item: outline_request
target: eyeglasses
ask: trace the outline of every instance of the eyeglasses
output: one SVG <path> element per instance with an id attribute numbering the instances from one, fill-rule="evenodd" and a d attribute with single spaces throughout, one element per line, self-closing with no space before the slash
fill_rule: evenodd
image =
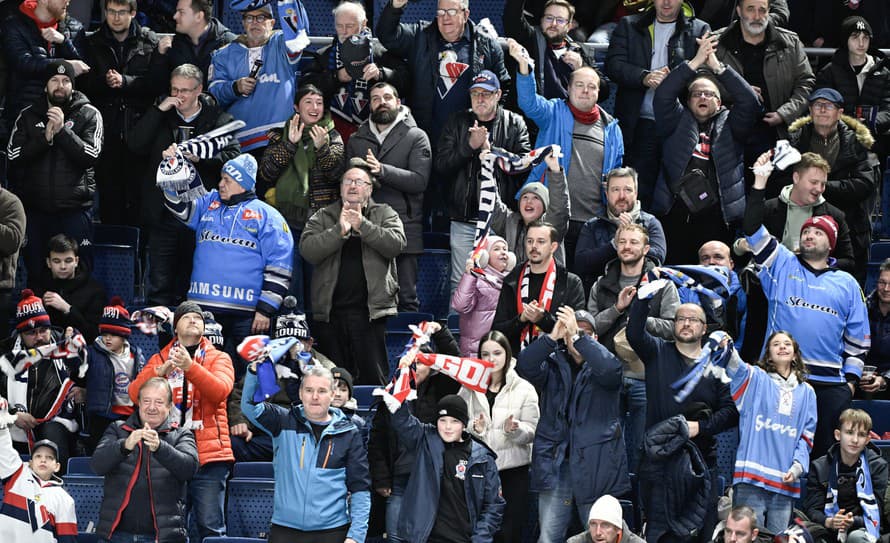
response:
<path id="1" fill-rule="evenodd" d="M 244 22 L 251 23 L 255 22 L 259 23 L 263 23 L 267 21 L 272 19 L 271 15 L 261 14 L 259 15 L 245 15 L 242 17 Z"/>
<path id="2" fill-rule="evenodd" d="M 365 180 L 361 179 L 345 179 L 341 182 L 345 186 L 359 186 L 359 187 L 371 185 L 371 183 Z"/>
<path id="3" fill-rule="evenodd" d="M 470 94 L 471 99 L 475 99 L 480 98 L 487 99 L 492 97 L 496 93 L 488 91 L 477 91 L 475 92 L 471 91 Z"/>
<path id="4" fill-rule="evenodd" d="M 181 88 L 171 87 L 170 92 L 171 90 L 171 95 L 186 94 L 191 93 L 197 90 L 198 86 L 197 85 L 194 87 L 189 89 L 187 88 Z"/>
<path id="5" fill-rule="evenodd" d="M 117 18 L 124 17 L 132 13 L 129 9 L 125 10 L 117 10 L 107 9 L 106 12 L 107 15 L 113 18 Z"/>
<path id="6" fill-rule="evenodd" d="M 877 283 L 877 287 L 880 288 L 890 288 L 890 282 L 884 281 L 878 281 Z"/>
<path id="7" fill-rule="evenodd" d="M 548 25 L 555 23 L 559 26 L 566 25 L 569 21 L 567 18 L 557 17 L 549 15 L 543 16 L 543 21 Z"/>
<path id="8" fill-rule="evenodd" d="M 699 90 L 690 92 L 690 97 L 695 98 L 715 98 L 719 96 L 716 92 L 708 90 Z"/>
<path id="9" fill-rule="evenodd" d="M 836 104 L 829 102 L 816 102 L 811 104 L 811 107 L 816 110 L 827 111 L 833 111 L 839 108 Z"/>
<path id="10" fill-rule="evenodd" d="M 437 9 L 436 12 L 437 17 L 442 17 L 446 16 L 453 17 L 457 15 L 458 13 L 462 13 L 465 9 L 449 8 L 447 9 Z"/>
<path id="11" fill-rule="evenodd" d="M 693 324 L 697 323 L 704 324 L 704 321 L 697 317 L 691 317 L 677 316 L 675 318 L 675 322 L 681 324 Z"/>

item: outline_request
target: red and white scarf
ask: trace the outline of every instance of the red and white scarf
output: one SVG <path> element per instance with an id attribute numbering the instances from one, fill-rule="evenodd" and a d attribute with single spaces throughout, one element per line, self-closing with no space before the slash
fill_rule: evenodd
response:
<path id="1" fill-rule="evenodd" d="M 550 263 L 546 272 L 540 293 L 536 298 L 540 307 L 549 312 L 551 307 L 556 278 L 556 263 L 554 258 L 551 258 Z M 529 275 L 531 272 L 531 263 L 527 261 L 520 272 L 519 281 L 520 288 L 517 293 L 517 310 L 518 314 L 522 314 L 524 307 L 524 300 L 532 301 L 529 298 Z M 533 323 L 528 323 L 522 330 L 520 338 L 520 349 L 524 349 L 539 335 L 540 329 Z"/>
<path id="2" fill-rule="evenodd" d="M 189 382 L 181 369 L 174 367 L 166 376 L 173 393 L 173 408 L 170 415 L 176 421 L 185 420 L 181 428 L 193 430 L 203 430 L 203 416 L 200 406 L 200 399 L 195 397 L 195 388 L 189 386 Z M 206 339 L 202 339 L 202 343 L 197 349 L 193 358 L 193 364 L 203 365 L 206 352 L 203 344 Z M 172 346 L 180 345 L 177 340 Z M 185 418 L 180 416 L 185 410 Z M 182 400 L 185 395 L 185 401 Z"/>

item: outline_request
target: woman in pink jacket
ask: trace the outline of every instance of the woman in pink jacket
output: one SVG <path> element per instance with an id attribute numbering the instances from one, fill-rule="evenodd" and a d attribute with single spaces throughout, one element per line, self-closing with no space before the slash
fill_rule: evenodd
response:
<path id="1" fill-rule="evenodd" d="M 508 248 L 507 241 L 498 236 L 489 235 L 487 246 L 487 263 L 480 262 L 485 272 L 485 276 L 480 277 L 470 272 L 474 265 L 471 257 L 467 261 L 465 271 L 451 299 L 451 306 L 460 316 L 460 350 L 462 356 L 476 357 L 480 338 L 490 330 L 497 306 L 503 279 L 512 270 L 516 263 L 516 257 Z M 480 260 L 485 260 L 484 255 Z"/>

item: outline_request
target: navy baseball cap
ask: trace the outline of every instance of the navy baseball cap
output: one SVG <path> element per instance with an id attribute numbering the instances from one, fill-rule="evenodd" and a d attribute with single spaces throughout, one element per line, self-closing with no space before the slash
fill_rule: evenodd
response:
<path id="1" fill-rule="evenodd" d="M 474 78 L 470 89 L 481 88 L 493 92 L 500 90 L 500 83 L 496 75 L 491 70 L 483 70 Z"/>
<path id="2" fill-rule="evenodd" d="M 837 90 L 830 88 L 820 88 L 811 93 L 808 99 L 809 103 L 813 103 L 818 99 L 823 99 L 840 106 L 844 106 L 844 100 L 841 94 Z"/>

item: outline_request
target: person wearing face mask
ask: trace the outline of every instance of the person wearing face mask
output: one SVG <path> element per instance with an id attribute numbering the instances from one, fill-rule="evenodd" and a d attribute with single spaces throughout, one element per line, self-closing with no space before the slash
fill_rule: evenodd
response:
<path id="1" fill-rule="evenodd" d="M 314 85 L 307 84 L 300 87 L 294 96 L 294 114 L 281 128 L 269 131 L 269 142 L 259 162 L 257 193 L 278 210 L 286 219 L 294 240 L 293 270 L 291 287 L 287 293 L 297 298 L 299 310 L 308 308 L 305 284 L 309 279 L 299 250 L 298 243 L 308 218 L 318 210 L 337 201 L 340 195 L 339 181 L 344 169 L 344 143 L 332 120 L 324 100 L 324 94 Z"/>
<path id="2" fill-rule="evenodd" d="M 501 529 L 494 537 L 496 543 L 520 541 L 527 521 L 527 507 L 532 444 L 540 415 L 537 393 L 532 385 L 516 373 L 515 367 L 516 363 L 506 337 L 498 331 L 491 331 L 482 336 L 478 346 L 478 358 L 492 362 L 491 381 L 485 394 L 462 387 L 457 395 L 467 402 L 469 423 L 467 430 L 490 446 L 498 456 L 496 462 L 506 504 Z"/>
<path id="3" fill-rule="evenodd" d="M 777 331 L 767 339 L 764 355 L 757 365 L 744 363 L 733 348 L 726 370 L 731 379 L 730 388 L 740 415 L 739 426 L 740 437 L 733 478 L 733 505 L 752 507 L 758 518 L 758 525 L 776 535 L 787 528 L 792 516 L 792 506 L 801 494 L 801 477 L 807 474 L 810 464 L 810 452 L 816 427 L 816 396 L 814 390 L 806 381 L 806 372 L 798 343 L 787 332 Z"/>
<path id="4" fill-rule="evenodd" d="M 486 265 L 479 264 L 484 270 L 485 274 L 481 276 L 471 271 L 476 267 L 472 258 L 467 259 L 465 270 L 458 285 L 451 298 L 451 306 L 460 316 L 460 351 L 462 356 L 471 357 L 477 354 L 480 338 L 491 326 L 497 306 L 500 291 L 504 278 L 516 265 L 516 255 L 510 251 L 505 240 L 499 236 L 489 235 L 485 255 Z"/>

